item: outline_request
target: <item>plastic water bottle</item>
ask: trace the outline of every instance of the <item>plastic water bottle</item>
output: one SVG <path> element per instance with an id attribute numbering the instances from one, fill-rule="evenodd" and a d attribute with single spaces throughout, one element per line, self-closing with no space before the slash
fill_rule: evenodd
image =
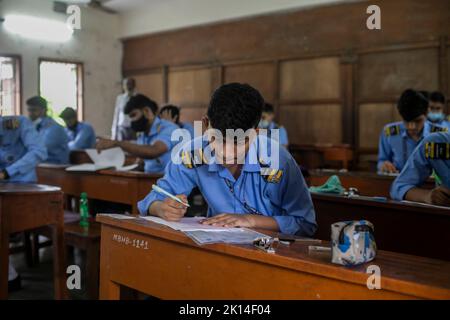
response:
<path id="1" fill-rule="evenodd" d="M 89 213 L 88 204 L 87 193 L 83 192 L 81 195 L 80 204 L 80 215 L 81 217 L 79 225 L 83 227 L 88 227 L 89 225 Z"/>

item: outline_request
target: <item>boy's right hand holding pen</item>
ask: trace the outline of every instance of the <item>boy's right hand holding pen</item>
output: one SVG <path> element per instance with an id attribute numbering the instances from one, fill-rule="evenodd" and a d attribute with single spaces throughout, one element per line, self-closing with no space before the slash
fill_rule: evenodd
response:
<path id="1" fill-rule="evenodd" d="M 149 209 L 149 215 L 156 216 L 168 221 L 178 221 L 183 218 L 186 213 L 187 209 L 189 205 L 186 195 L 183 194 L 175 196 L 160 188 L 154 185 L 153 190 L 159 193 L 168 196 L 162 201 L 157 201 L 153 202 Z"/>

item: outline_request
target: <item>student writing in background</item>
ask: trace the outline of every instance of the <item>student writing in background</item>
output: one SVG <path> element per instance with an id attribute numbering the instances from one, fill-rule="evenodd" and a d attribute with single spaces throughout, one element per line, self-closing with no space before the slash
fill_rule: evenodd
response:
<path id="1" fill-rule="evenodd" d="M 68 138 L 64 128 L 53 119 L 47 116 L 47 101 L 38 95 L 27 100 L 27 108 L 29 116 L 35 126 L 41 140 L 43 140 L 48 154 L 47 163 L 56 164 L 65 164 L 69 163 L 69 155 Z"/>
<path id="2" fill-rule="evenodd" d="M 100 138 L 97 143 L 97 149 L 102 150 L 115 147 L 119 147 L 134 156 L 144 159 L 144 172 L 158 173 L 163 172 L 165 167 L 170 160 L 171 150 L 175 144 L 171 140 L 172 132 L 179 128 L 175 124 L 161 119 L 157 116 L 158 112 L 158 107 L 156 103 L 144 95 L 139 94 L 130 98 L 124 109 L 125 114 L 129 116 L 131 121 L 131 128 L 138 134 L 137 143 L 138 144 L 126 141 L 117 141 Z"/>
<path id="3" fill-rule="evenodd" d="M 398 102 L 397 108 L 404 121 L 389 124 L 384 127 L 380 135 L 379 143 L 378 166 L 378 171 L 384 173 L 396 173 L 401 171 L 408 158 L 423 138 L 434 132 L 444 131 L 445 128 L 429 123 L 426 119 L 428 108 L 428 101 L 425 96 L 421 93 L 412 89 L 408 89 L 403 92 Z"/>
<path id="4" fill-rule="evenodd" d="M 64 121 L 66 125 L 66 132 L 69 140 L 68 144 L 69 150 L 81 150 L 85 149 L 94 148 L 96 144 L 96 137 L 95 132 L 93 128 L 89 123 L 83 122 L 79 122 L 77 116 L 77 112 L 72 108 L 68 107 L 59 115 Z"/>
<path id="5" fill-rule="evenodd" d="M 288 137 L 286 129 L 282 126 L 280 126 L 274 122 L 274 116 L 275 118 L 274 110 L 273 106 L 269 103 L 265 103 L 263 108 L 261 120 L 259 123 L 258 127 L 262 129 L 267 129 L 267 134 L 269 138 L 275 138 L 272 134 L 272 129 L 278 129 L 279 135 L 279 142 L 282 146 L 287 148 L 289 144 Z"/>
<path id="6" fill-rule="evenodd" d="M 429 96 L 429 107 L 427 116 L 429 121 L 440 126 L 445 127 L 448 131 L 450 128 L 450 122 L 446 120 L 446 116 L 444 112 L 446 100 L 444 95 L 439 92 L 432 92 Z"/>
<path id="7" fill-rule="evenodd" d="M 391 197 L 397 200 L 407 200 L 421 202 L 438 205 L 450 206 L 450 133 L 441 133 L 432 134 L 426 137 L 420 144 L 408 160 L 405 166 L 400 174 L 393 183 L 391 190 Z M 432 190 L 424 189 L 421 187 L 434 170 L 440 181 L 441 185 Z"/>
<path id="8" fill-rule="evenodd" d="M 189 135 L 190 134 L 192 139 L 195 137 L 194 132 L 194 128 L 192 124 L 187 122 L 180 122 L 180 108 L 176 106 L 172 105 L 165 105 L 160 111 L 160 118 L 174 123 L 180 127 L 181 129 L 185 129 L 189 131 Z"/>

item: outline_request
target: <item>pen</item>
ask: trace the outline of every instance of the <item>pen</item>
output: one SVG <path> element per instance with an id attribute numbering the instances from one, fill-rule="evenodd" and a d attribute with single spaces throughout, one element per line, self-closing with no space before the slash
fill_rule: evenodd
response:
<path id="1" fill-rule="evenodd" d="M 191 207 L 190 206 L 189 204 L 184 202 L 180 199 L 154 184 L 153 183 L 152 188 L 153 190 L 163 195 L 167 196 L 176 201 L 182 204 L 187 207 Z"/>

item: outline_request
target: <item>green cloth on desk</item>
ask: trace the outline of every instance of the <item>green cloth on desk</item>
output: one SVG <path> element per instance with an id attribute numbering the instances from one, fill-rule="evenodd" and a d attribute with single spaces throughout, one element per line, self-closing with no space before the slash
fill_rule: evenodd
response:
<path id="1" fill-rule="evenodd" d="M 326 183 L 320 186 L 315 187 L 313 186 L 309 188 L 310 193 L 311 192 L 321 193 L 338 194 L 342 194 L 345 192 L 345 188 L 342 185 L 338 176 L 336 175 L 332 175 L 326 182 Z"/>

